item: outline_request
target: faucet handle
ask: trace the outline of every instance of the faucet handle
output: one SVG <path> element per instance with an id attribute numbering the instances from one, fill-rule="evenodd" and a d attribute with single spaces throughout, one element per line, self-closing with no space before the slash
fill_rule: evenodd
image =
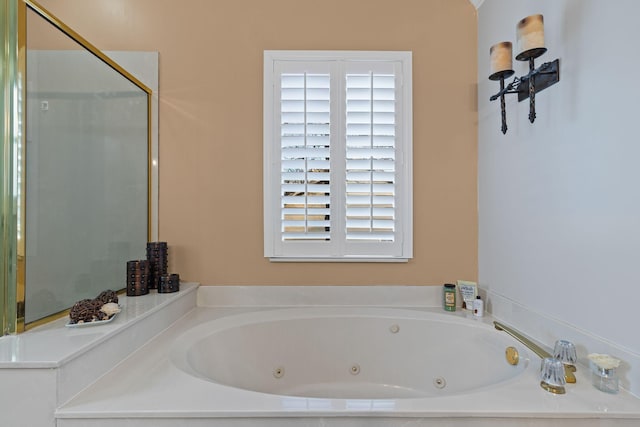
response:
<path id="1" fill-rule="evenodd" d="M 575 363 L 577 363 L 577 352 L 574 344 L 566 340 L 558 340 L 555 344 L 553 353 L 553 357 L 562 361 L 565 367 L 565 378 L 567 383 L 576 383 L 576 378 L 574 374 L 576 370 Z"/>
<path id="2" fill-rule="evenodd" d="M 547 357 L 541 360 L 540 378 L 541 380 L 540 384 L 542 388 L 554 394 L 565 394 L 565 389 L 564 385 L 566 384 L 564 364 L 558 358 Z"/>
<path id="3" fill-rule="evenodd" d="M 564 363 L 570 365 L 574 365 L 577 361 L 577 354 L 575 346 L 572 342 L 565 340 L 557 340 L 555 344 L 553 353 L 553 357 L 559 359 Z"/>

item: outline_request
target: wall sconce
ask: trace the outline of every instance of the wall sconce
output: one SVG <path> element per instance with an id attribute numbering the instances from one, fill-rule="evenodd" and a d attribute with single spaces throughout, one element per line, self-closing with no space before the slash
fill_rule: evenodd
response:
<path id="1" fill-rule="evenodd" d="M 519 52 L 516 56 L 516 60 L 529 62 L 529 73 L 521 77 L 514 77 L 513 81 L 505 87 L 505 79 L 514 74 L 512 67 L 512 43 L 507 41 L 496 44 L 490 48 L 491 68 L 490 80 L 500 81 L 500 92 L 490 97 L 490 102 L 500 98 L 502 125 L 501 130 L 504 135 L 507 130 L 506 117 L 505 94 L 518 94 L 518 102 L 529 98 L 529 119 L 532 124 L 536 119 L 535 104 L 535 94 L 558 82 L 559 78 L 559 59 L 544 63 L 536 69 L 534 63 L 535 59 L 545 53 L 543 15 L 533 15 L 520 20 L 517 25 L 517 39 Z"/>

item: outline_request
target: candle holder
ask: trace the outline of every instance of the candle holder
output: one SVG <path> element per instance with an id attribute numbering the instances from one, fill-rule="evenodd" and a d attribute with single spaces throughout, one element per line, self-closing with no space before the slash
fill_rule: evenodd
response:
<path id="1" fill-rule="evenodd" d="M 505 89 L 504 80 L 514 74 L 514 70 L 512 68 L 512 43 L 507 41 L 493 45 L 490 49 L 491 63 L 491 69 L 492 73 L 489 77 L 490 80 L 500 81 L 501 96 L 500 94 L 501 106 L 502 133 L 505 134 L 507 130 L 506 117 L 506 107 L 503 90 Z"/>
<path id="2" fill-rule="evenodd" d="M 529 74 L 526 76 L 531 76 L 535 69 L 535 59 L 545 53 L 548 50 L 542 46 L 537 48 L 532 48 L 522 52 L 516 56 L 516 60 L 523 61 L 528 61 L 529 67 Z M 529 105 L 530 109 L 529 114 L 529 120 L 532 124 L 536 119 L 535 105 L 535 95 L 536 91 L 535 84 L 535 78 L 528 77 L 528 89 Z"/>
<path id="3" fill-rule="evenodd" d="M 489 80 L 496 80 L 500 82 L 500 92 L 499 92 L 501 111 L 501 121 L 502 123 L 501 130 L 503 134 L 506 134 L 508 128 L 506 121 L 506 106 L 504 94 L 506 93 L 505 88 L 505 79 L 509 77 L 514 74 L 514 70 L 504 70 L 495 73 L 489 76 Z"/>
<path id="4" fill-rule="evenodd" d="M 517 26 L 518 42 L 521 52 L 516 56 L 516 60 L 529 62 L 529 73 L 520 77 L 514 77 L 513 81 L 505 87 L 504 80 L 513 74 L 513 70 L 507 70 L 494 72 L 489 76 L 489 80 L 500 80 L 500 92 L 490 97 L 490 101 L 501 99 L 502 133 L 506 134 L 506 111 L 504 96 L 508 94 L 518 94 L 519 103 L 529 97 L 529 121 L 533 124 L 536 118 L 535 98 L 536 94 L 554 84 L 559 82 L 559 59 L 544 63 L 539 67 L 535 68 L 535 59 L 546 53 L 547 49 L 544 45 L 543 15 L 533 15 L 520 20 Z M 491 52 L 493 56 L 493 46 Z"/>

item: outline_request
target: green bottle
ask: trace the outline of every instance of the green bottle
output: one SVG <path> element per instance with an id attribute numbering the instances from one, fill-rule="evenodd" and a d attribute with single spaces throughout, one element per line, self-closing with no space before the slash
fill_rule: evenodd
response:
<path id="1" fill-rule="evenodd" d="M 455 284 L 451 284 L 447 283 L 448 284 L 444 284 L 443 298 L 444 310 L 449 311 L 456 311 L 456 288 Z"/>

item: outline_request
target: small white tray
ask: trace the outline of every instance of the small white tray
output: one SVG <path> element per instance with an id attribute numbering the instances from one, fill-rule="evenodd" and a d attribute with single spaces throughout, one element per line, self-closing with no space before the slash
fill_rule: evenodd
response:
<path id="1" fill-rule="evenodd" d="M 94 321 L 90 322 L 76 323 L 69 323 L 65 324 L 65 327 L 70 328 L 77 328 L 102 325 L 112 322 L 119 312 L 118 313 L 114 313 L 111 317 L 105 320 Z"/>

